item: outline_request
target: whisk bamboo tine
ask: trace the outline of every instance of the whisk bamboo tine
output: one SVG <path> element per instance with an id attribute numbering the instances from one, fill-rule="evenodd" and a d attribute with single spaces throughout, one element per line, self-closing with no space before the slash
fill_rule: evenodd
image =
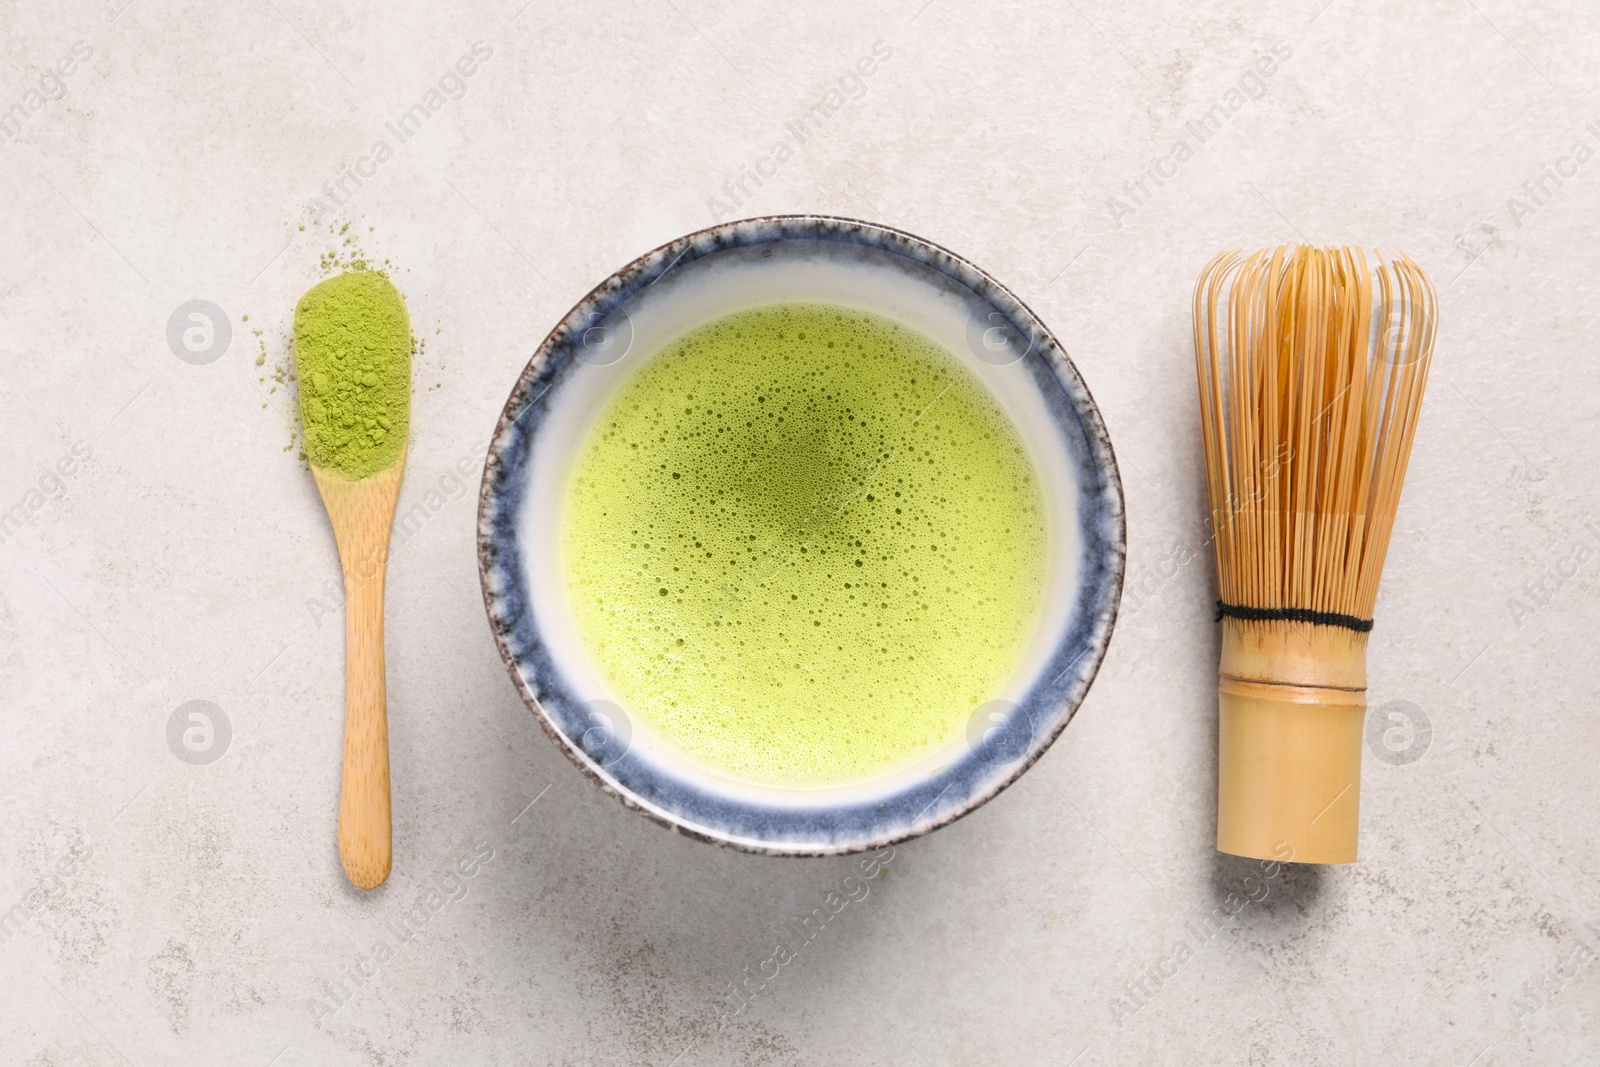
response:
<path id="1" fill-rule="evenodd" d="M 1250 253 L 1223 251 L 1202 270 L 1193 301 L 1195 354 L 1223 633 L 1219 679 L 1220 731 L 1218 848 L 1243 855 L 1314 862 L 1349 862 L 1355 858 L 1367 635 L 1415 431 L 1434 344 L 1437 297 L 1425 273 L 1411 260 L 1349 248 L 1284 247 Z"/>

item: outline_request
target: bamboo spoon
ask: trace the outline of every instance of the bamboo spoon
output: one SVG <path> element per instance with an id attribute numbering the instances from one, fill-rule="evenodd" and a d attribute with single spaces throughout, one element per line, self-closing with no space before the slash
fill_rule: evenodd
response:
<path id="1" fill-rule="evenodd" d="M 338 841 L 341 863 L 350 882 L 361 889 L 373 889 L 387 880 L 393 861 L 383 627 L 384 595 L 389 539 L 404 469 L 409 421 L 411 332 L 402 297 L 381 273 L 357 271 L 332 277 L 307 292 L 295 310 L 295 349 L 307 456 L 335 535 L 345 582 L 346 708 Z"/>

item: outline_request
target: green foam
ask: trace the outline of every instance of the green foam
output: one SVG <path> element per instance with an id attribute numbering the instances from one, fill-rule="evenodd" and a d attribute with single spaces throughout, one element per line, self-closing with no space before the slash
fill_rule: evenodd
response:
<path id="1" fill-rule="evenodd" d="M 934 340 L 877 315 L 826 305 L 780 304 L 730 315 L 680 336 L 619 387 L 581 447 L 569 482 L 562 517 L 562 568 L 581 637 L 602 676 L 633 716 L 688 759 L 733 779 L 766 786 L 821 787 L 870 778 L 917 762 L 961 734 L 977 706 L 994 697 L 1016 668 L 1039 615 L 1045 574 L 1045 518 L 1037 474 L 1013 426 L 981 383 Z"/>

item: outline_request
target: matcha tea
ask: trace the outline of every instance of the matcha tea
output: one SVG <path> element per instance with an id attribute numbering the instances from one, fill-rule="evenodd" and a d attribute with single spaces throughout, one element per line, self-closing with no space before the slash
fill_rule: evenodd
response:
<path id="1" fill-rule="evenodd" d="M 784 303 L 730 315 L 672 341 L 621 386 L 583 443 L 569 483 L 562 519 L 563 571 L 582 639 L 603 676 L 632 714 L 686 757 L 725 776 L 761 785 L 817 787 L 859 780 L 911 764 L 961 734 L 976 707 L 994 697 L 1015 668 L 1038 617 L 1045 569 L 1045 521 L 1037 475 L 1013 426 L 976 378 L 933 340 L 879 316 L 833 306 Z"/>
<path id="2" fill-rule="evenodd" d="M 306 457 L 314 467 L 336 471 L 354 481 L 391 467 L 406 450 L 410 406 L 412 336 L 404 300 L 392 283 L 381 273 L 363 270 L 346 272 L 327 279 L 307 291 L 297 305 L 293 329 Z"/>

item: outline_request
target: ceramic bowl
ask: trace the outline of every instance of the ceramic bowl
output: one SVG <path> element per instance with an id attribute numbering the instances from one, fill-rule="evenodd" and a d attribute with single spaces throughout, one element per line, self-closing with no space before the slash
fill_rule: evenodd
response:
<path id="1" fill-rule="evenodd" d="M 730 222 L 680 238 L 641 257 L 602 282 L 570 311 L 533 354 L 504 407 L 487 457 L 479 509 L 479 561 L 486 607 L 497 644 L 521 697 L 557 745 L 589 776 L 626 805 L 690 836 L 757 852 L 796 855 L 836 854 L 893 844 L 951 822 L 997 795 L 1037 760 L 1069 723 L 1097 672 L 1114 624 L 1125 569 L 1123 491 L 1103 421 L 1078 371 L 1043 324 L 1014 295 L 971 263 L 926 240 L 881 225 L 822 216 L 780 216 Z M 787 790 L 732 782 L 691 763 L 630 716 L 605 684 L 579 639 L 558 563 L 561 504 L 578 445 L 620 383 L 670 340 L 706 322 L 745 308 L 786 301 L 833 303 L 881 314 L 935 338 L 972 370 L 1011 418 L 1037 467 L 1045 501 L 1048 548 L 1045 607 L 1021 662 L 1003 691 L 974 711 L 965 734 L 911 768 L 838 788 Z"/>

